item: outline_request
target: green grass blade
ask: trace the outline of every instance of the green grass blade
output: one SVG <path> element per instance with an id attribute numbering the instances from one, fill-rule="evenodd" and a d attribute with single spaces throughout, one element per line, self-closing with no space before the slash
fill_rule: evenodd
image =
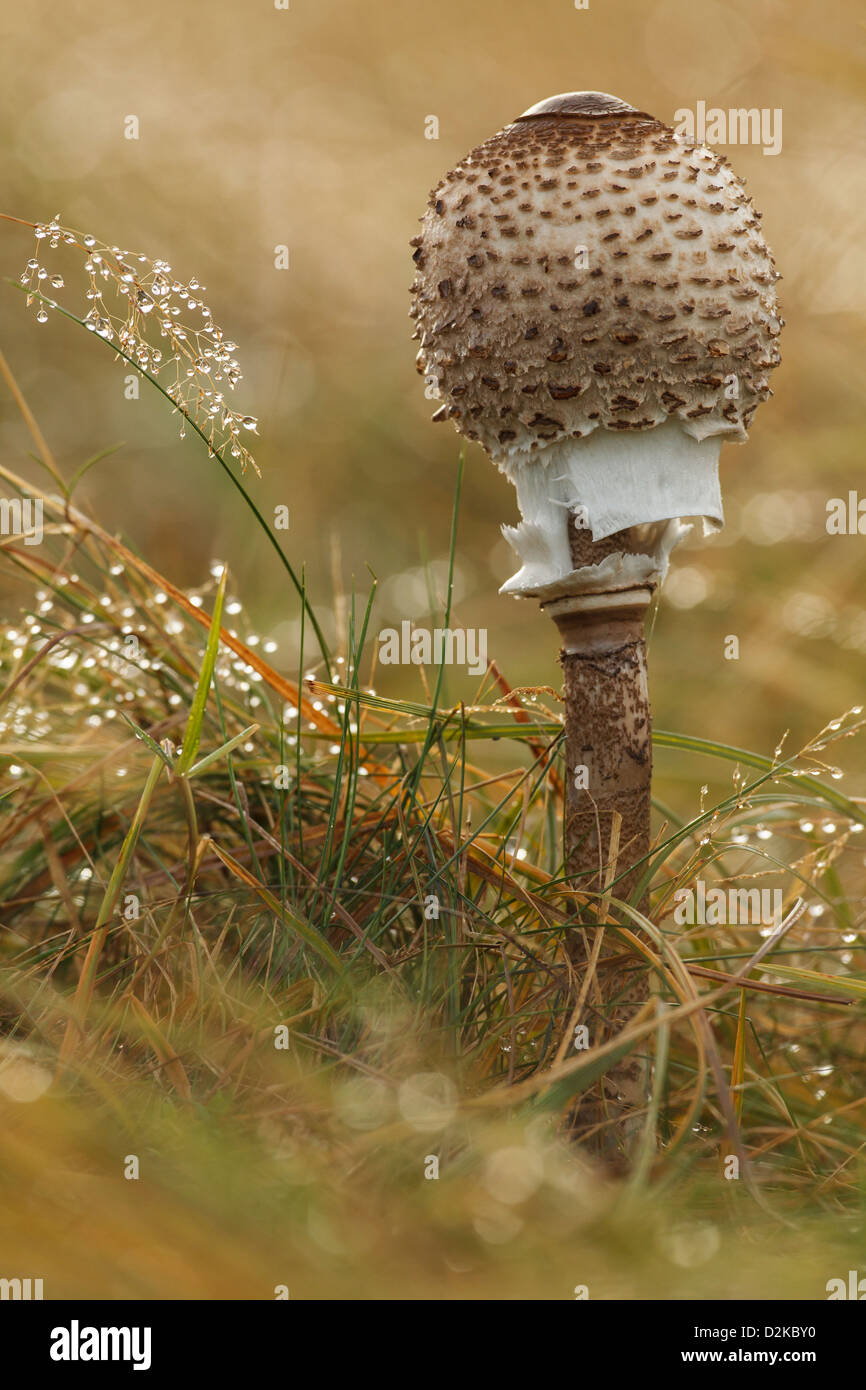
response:
<path id="1" fill-rule="evenodd" d="M 844 977 L 778 964 L 775 957 L 771 963 L 765 967 L 769 973 L 789 982 L 851 1000 L 866 1000 L 866 979 L 857 977 Z"/>
<path id="2" fill-rule="evenodd" d="M 140 740 L 145 743 L 152 753 L 163 761 L 169 770 L 173 769 L 172 760 L 159 744 L 142 728 L 122 710 L 118 710 L 119 715 Z"/>
<path id="3" fill-rule="evenodd" d="M 235 736 L 194 764 L 187 775 L 190 780 L 195 777 L 257 732 L 260 726 L 256 724 L 252 724 Z"/>
<path id="4" fill-rule="evenodd" d="M 177 775 L 185 775 L 192 767 L 199 745 L 207 700 L 219 647 L 222 610 L 227 580 L 227 567 L 223 567 L 221 575 L 204 656 L 185 732 L 180 756 L 175 768 Z"/>
<path id="5" fill-rule="evenodd" d="M 71 498 L 76 486 L 93 466 L 107 458 L 112 456 L 125 446 L 122 442 L 118 444 L 105 448 L 90 457 L 75 470 L 70 479 L 67 488 L 66 495 Z"/>

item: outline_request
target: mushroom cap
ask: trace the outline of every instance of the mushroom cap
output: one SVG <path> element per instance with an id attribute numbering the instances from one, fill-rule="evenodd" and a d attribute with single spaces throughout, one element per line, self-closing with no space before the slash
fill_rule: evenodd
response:
<path id="1" fill-rule="evenodd" d="M 420 344 L 418 367 L 444 405 L 434 418 L 451 418 L 464 436 L 479 440 L 493 459 L 504 467 L 560 440 L 582 438 L 596 430 L 645 431 L 677 416 L 683 430 L 698 441 L 717 434 L 743 440 L 758 403 L 770 395 L 769 374 L 780 360 L 776 340 L 782 327 L 775 291 L 778 275 L 745 187 L 718 152 L 690 142 L 653 117 L 603 93 L 570 93 L 541 102 L 468 154 L 434 189 L 414 249 L 413 315 Z"/>

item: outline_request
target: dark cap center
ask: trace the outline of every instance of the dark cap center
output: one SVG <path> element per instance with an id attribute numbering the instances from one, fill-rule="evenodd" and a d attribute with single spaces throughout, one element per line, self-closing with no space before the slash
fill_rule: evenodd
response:
<path id="1" fill-rule="evenodd" d="M 635 112 L 636 108 L 612 95 L 598 92 L 574 92 L 555 95 L 532 106 L 516 119 L 525 120 L 552 115 L 597 117 L 602 116 L 613 116 Z"/>

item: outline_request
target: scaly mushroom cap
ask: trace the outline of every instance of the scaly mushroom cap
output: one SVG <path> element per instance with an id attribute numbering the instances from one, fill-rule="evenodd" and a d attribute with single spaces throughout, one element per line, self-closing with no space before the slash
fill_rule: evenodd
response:
<path id="1" fill-rule="evenodd" d="M 434 190 L 413 252 L 417 270 L 412 311 L 421 345 L 417 364 L 444 405 L 434 418 L 451 418 L 466 437 L 479 440 L 495 461 L 508 466 L 559 440 L 582 438 L 596 430 L 643 432 L 674 417 L 694 440 L 717 435 L 743 440 L 755 409 L 770 393 L 769 374 L 779 360 L 775 265 L 744 187 L 718 152 L 687 142 L 659 121 L 606 94 L 577 92 L 543 101 L 471 152 Z"/>

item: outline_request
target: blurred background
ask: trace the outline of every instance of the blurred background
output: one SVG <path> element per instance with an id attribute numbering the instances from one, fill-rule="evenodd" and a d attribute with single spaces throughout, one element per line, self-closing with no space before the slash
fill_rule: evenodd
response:
<path id="1" fill-rule="evenodd" d="M 245 479 L 266 517 L 281 503 L 291 508 L 291 530 L 281 538 L 331 636 L 346 594 L 381 581 L 372 630 L 428 611 L 427 564 L 442 587 L 460 442 L 449 426 L 430 424 L 407 314 L 412 270 L 409 247 L 430 188 L 467 151 L 540 98 L 568 89 L 609 91 L 671 123 L 678 107 L 782 108 L 784 144 L 776 157 L 752 145 L 722 148 L 751 191 L 783 277 L 783 363 L 747 445 L 722 450 L 727 527 L 721 538 L 680 548 L 652 633 L 651 664 L 656 724 L 769 752 L 790 728 L 790 750 L 863 697 L 866 662 L 866 537 L 827 535 L 826 501 L 865 486 L 862 421 L 866 292 L 866 202 L 863 197 L 864 23 L 856 0 L 701 0 L 593 0 L 582 10 L 569 0 L 367 0 L 299 0 L 238 3 L 59 6 L 40 1 L 0 12 L 4 212 L 35 221 L 60 213 L 65 224 L 171 264 L 178 276 L 202 280 L 217 322 L 237 341 L 244 374 L 235 403 L 260 420 L 259 479 Z M 243 611 L 237 625 L 276 643 L 275 665 L 295 670 L 299 604 L 226 477 L 146 385 L 138 401 L 124 398 L 124 368 L 68 321 L 39 326 L 13 287 L 0 285 L 3 350 L 65 472 L 120 441 L 124 447 L 89 473 L 78 498 L 181 587 L 204 585 L 213 559 L 228 560 Z M 514 568 L 499 526 L 516 518 L 514 494 L 477 445 L 468 447 L 459 533 L 455 620 L 489 630 L 489 649 L 513 685 L 559 683 L 554 630 L 533 605 L 497 596 L 498 586 Z M 0 449 L 7 466 L 27 473 L 29 440 L 5 389 L 0 392 Z M 0 222 L 0 270 L 18 275 L 33 247 L 28 230 Z M 84 315 L 86 279 L 63 247 L 53 254 L 68 283 L 60 301 Z M 417 669 L 393 668 L 376 676 L 383 692 L 420 696 Z M 740 660 L 723 657 L 727 636 L 739 637 Z M 278 246 L 288 247 L 289 269 L 274 268 Z M 125 138 L 129 116 L 137 117 L 139 139 Z M 20 596 L 6 595 L 7 617 L 16 615 Z M 847 793 L 866 791 L 855 768 Z M 659 770 L 675 780 L 676 759 Z"/>

